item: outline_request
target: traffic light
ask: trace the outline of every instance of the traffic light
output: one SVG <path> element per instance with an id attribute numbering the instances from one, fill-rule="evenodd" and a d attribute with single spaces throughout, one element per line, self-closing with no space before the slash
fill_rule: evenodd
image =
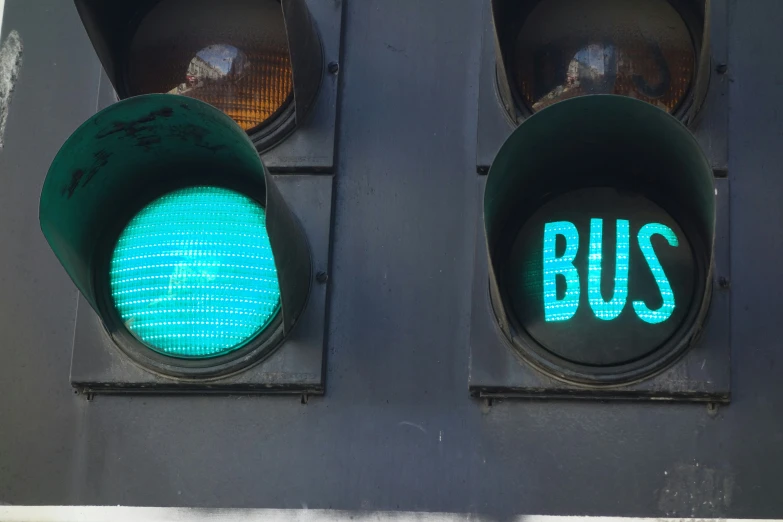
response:
<path id="1" fill-rule="evenodd" d="M 729 399 L 728 185 L 719 141 L 702 144 L 720 133 L 725 107 L 705 105 L 705 100 L 719 100 L 723 86 L 710 64 L 710 3 L 660 0 L 578 2 L 570 0 L 515 2 L 495 0 L 491 4 L 491 34 L 492 84 L 482 78 L 479 107 L 478 172 L 484 174 L 483 158 L 496 151 L 487 175 L 482 177 L 483 196 L 473 284 L 470 390 L 476 396 L 592 397 L 597 398 L 661 398 L 722 401 Z"/>
<path id="2" fill-rule="evenodd" d="M 485 3 L 479 86 L 477 138 L 477 171 L 485 175 L 500 148 L 513 129 L 535 112 L 558 101 L 586 94 L 618 94 L 640 99 L 666 110 L 689 127 L 700 143 L 718 176 L 725 177 L 727 168 L 728 80 L 725 75 L 728 58 L 728 15 L 725 3 L 707 0 L 598 0 L 587 2 L 576 0 L 492 0 Z"/>
<path id="3" fill-rule="evenodd" d="M 318 394 L 324 391 L 326 298 L 331 225 L 335 119 L 341 6 L 300 0 L 144 1 L 76 0 L 76 5 L 109 81 L 104 83 L 120 97 L 82 125 L 64 144 L 51 166 L 41 194 L 40 219 L 45 238 L 80 292 L 71 370 L 71 384 L 86 392 L 233 392 Z"/>
<path id="4" fill-rule="evenodd" d="M 315 269 L 325 270 L 328 254 L 330 179 L 308 185 L 287 182 L 295 177 L 274 178 L 265 170 L 249 137 L 234 121 L 216 108 L 198 100 L 175 95 L 144 95 L 113 104 L 87 121 L 66 141 L 50 167 L 41 195 L 40 218 L 43 234 L 83 297 L 78 311 L 71 377 L 73 384 L 91 391 L 190 390 L 285 391 L 316 393 L 322 390 L 323 338 L 326 290 L 317 282 Z"/>
<path id="5" fill-rule="evenodd" d="M 232 117 L 248 134 L 259 151 L 266 167 L 274 171 L 299 172 L 303 170 L 321 172 L 332 170 L 334 161 L 334 135 L 342 14 L 342 3 L 295 0 L 75 0 L 76 6 L 110 84 L 120 99 L 143 94 L 160 93 L 180 94 L 210 103 Z"/>
<path id="6" fill-rule="evenodd" d="M 89 391 L 194 390 L 281 391 L 316 393 L 323 390 L 322 373 L 325 290 L 316 278 L 327 267 L 331 179 L 321 176 L 308 186 L 292 176 L 273 177 L 266 171 L 249 137 L 232 119 L 211 105 L 191 98 L 167 94 L 138 96 L 113 104 L 84 123 L 64 144 L 51 165 L 41 194 L 40 221 L 45 238 L 80 292 L 71 376 L 73 384 Z"/>

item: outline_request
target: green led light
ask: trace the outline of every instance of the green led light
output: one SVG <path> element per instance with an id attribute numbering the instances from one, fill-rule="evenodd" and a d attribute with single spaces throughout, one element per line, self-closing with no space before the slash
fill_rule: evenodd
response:
<path id="1" fill-rule="evenodd" d="M 129 331 L 150 348 L 165 355 L 182 358 L 203 358 L 223 355 L 240 347 L 267 327 L 280 309 L 280 293 L 277 274 L 265 224 L 265 210 L 255 201 L 239 193 L 222 188 L 201 186 L 177 190 L 154 201 L 139 212 L 124 229 L 114 249 L 110 269 L 111 293 L 120 316 Z"/>
<path id="2" fill-rule="evenodd" d="M 672 288 L 656 255 L 651 242 L 651 237 L 656 234 L 662 235 L 666 239 L 670 246 L 677 247 L 679 243 L 676 234 L 668 226 L 657 223 L 651 223 L 643 226 L 638 233 L 638 242 L 641 250 L 657 284 L 662 297 L 663 305 L 658 309 L 651 311 L 643 301 L 633 301 L 633 307 L 639 318 L 648 323 L 655 324 L 663 322 L 671 316 L 675 308 L 675 300 Z"/>
<path id="3" fill-rule="evenodd" d="M 602 246 L 603 238 L 602 229 L 603 219 L 591 219 L 590 226 L 590 241 L 588 261 L 588 290 L 589 302 L 597 318 L 604 320 L 612 320 L 619 316 L 626 304 L 628 291 L 629 255 L 630 248 L 629 231 L 630 224 L 628 220 L 617 220 L 616 225 L 617 232 L 615 272 L 613 296 L 610 301 L 605 301 L 601 293 L 602 255 Z"/>
<path id="4" fill-rule="evenodd" d="M 576 256 L 579 244 L 579 235 L 576 227 L 572 222 L 563 221 L 546 223 L 544 231 L 543 259 L 544 287 L 543 291 L 545 315 L 545 322 L 566 321 L 573 317 L 577 310 L 579 304 L 580 288 L 579 276 L 576 268 L 573 263 Z M 557 289 L 556 278 L 558 274 L 565 276 L 566 286 L 565 297 L 561 300 L 557 300 Z M 559 234 L 566 239 L 566 247 L 563 256 L 556 258 L 556 239 Z"/>

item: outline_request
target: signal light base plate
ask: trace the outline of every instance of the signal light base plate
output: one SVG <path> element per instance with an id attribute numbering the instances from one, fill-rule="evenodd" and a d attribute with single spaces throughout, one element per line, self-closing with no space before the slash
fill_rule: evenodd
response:
<path id="1" fill-rule="evenodd" d="M 341 52 L 341 41 L 343 10 L 343 2 L 323 2 L 306 0 L 307 6 L 314 21 L 320 36 L 323 56 L 323 76 L 315 99 L 303 121 L 297 121 L 295 131 L 285 139 L 268 149 L 261 152 L 261 158 L 269 172 L 332 172 L 334 167 L 336 121 L 339 75 L 328 71 L 327 64 L 334 62 L 339 63 Z"/>
<path id="2" fill-rule="evenodd" d="M 315 280 L 319 272 L 328 273 L 331 226 L 333 176 L 288 174 L 274 176 L 276 185 L 300 221 L 310 244 L 313 267 L 310 295 L 304 311 L 291 332 L 270 355 L 257 363 L 230 375 L 207 380 L 179 379 L 162 375 L 140 366 L 125 355 L 111 338 L 98 316 L 80 294 L 78 303 L 71 370 L 71 382 L 74 387 L 88 394 L 113 393 L 278 393 L 318 395 L 324 393 L 325 357 L 325 335 L 328 283 Z"/>
<path id="3" fill-rule="evenodd" d="M 699 338 L 680 359 L 663 371 L 637 382 L 607 386 L 590 386 L 568 382 L 549 375 L 527 363 L 499 328 L 491 305 L 488 286 L 487 254 L 483 223 L 478 223 L 474 272 L 470 343 L 469 391 L 475 397 L 500 398 L 662 400 L 674 400 L 728 403 L 730 399 L 730 284 L 729 203 L 729 184 L 727 179 L 715 179 L 717 213 L 712 297 L 710 309 Z M 483 182 L 477 215 L 482 216 Z"/>

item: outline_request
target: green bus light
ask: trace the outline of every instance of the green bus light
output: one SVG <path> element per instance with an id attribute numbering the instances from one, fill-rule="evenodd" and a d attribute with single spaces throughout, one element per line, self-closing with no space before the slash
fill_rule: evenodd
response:
<path id="1" fill-rule="evenodd" d="M 242 194 L 222 188 L 202 186 L 177 190 L 150 203 L 133 218 L 121 234 L 113 252 L 110 268 L 110 287 L 115 306 L 127 329 L 149 348 L 164 355 L 181 358 L 204 358 L 224 355 L 242 346 L 268 327 L 280 309 L 280 293 L 277 274 L 265 224 L 265 210 L 261 205 Z"/>
<path id="2" fill-rule="evenodd" d="M 675 308 L 675 299 L 673 290 L 651 243 L 651 237 L 656 234 L 663 236 L 671 247 L 679 246 L 678 238 L 671 228 L 659 223 L 651 223 L 643 226 L 638 235 L 638 242 L 657 284 L 662 297 L 663 304 L 658 310 L 650 310 L 643 301 L 634 301 L 633 306 L 638 316 L 644 321 L 651 324 L 656 324 L 667 320 L 672 314 Z"/>
<path id="3" fill-rule="evenodd" d="M 574 317 L 579 306 L 581 289 L 579 274 L 574 263 L 578 252 L 579 234 L 575 225 L 567 221 L 545 223 L 543 245 L 543 298 L 546 322 L 566 321 Z M 626 304 L 628 295 L 630 250 L 629 220 L 617 219 L 616 261 L 613 296 L 610 302 L 604 301 L 601 291 L 603 220 L 594 218 L 590 222 L 590 240 L 588 260 L 588 286 L 589 304 L 597 318 L 607 321 L 615 319 L 621 314 Z M 668 320 L 675 308 L 674 292 L 651 243 L 651 236 L 658 234 L 664 237 L 670 246 L 676 247 L 680 244 L 673 230 L 664 224 L 648 223 L 641 228 L 637 237 L 640 248 L 654 278 L 664 303 L 659 309 L 650 310 L 644 301 L 633 301 L 633 307 L 639 318 L 650 324 L 655 324 Z M 563 276 L 566 284 L 565 295 L 561 300 L 557 296 L 557 275 Z M 555 255 L 557 235 L 565 238 L 565 253 L 559 257 Z"/>
<path id="4" fill-rule="evenodd" d="M 545 322 L 566 321 L 572 318 L 578 309 L 580 293 L 580 284 L 579 275 L 573 263 L 576 257 L 579 243 L 579 235 L 576 227 L 572 222 L 563 221 L 559 222 L 546 223 L 544 231 L 543 263 L 544 269 L 544 296 Z M 565 276 L 566 286 L 564 299 L 557 299 L 557 285 L 556 278 L 558 274 Z M 566 239 L 566 251 L 561 257 L 556 257 L 556 238 L 559 234 Z"/>
<path id="5" fill-rule="evenodd" d="M 628 293 L 630 239 L 629 233 L 630 221 L 618 219 L 616 224 L 617 230 L 615 273 L 613 295 L 610 301 L 605 301 L 601 292 L 602 268 L 603 219 L 595 218 L 590 220 L 590 238 L 588 262 L 588 292 L 590 305 L 596 317 L 602 320 L 613 320 L 621 314 L 626 304 Z"/>

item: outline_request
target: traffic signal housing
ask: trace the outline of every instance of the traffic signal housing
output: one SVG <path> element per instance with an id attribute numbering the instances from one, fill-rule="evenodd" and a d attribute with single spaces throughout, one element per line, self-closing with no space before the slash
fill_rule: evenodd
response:
<path id="1" fill-rule="evenodd" d="M 716 286 L 716 273 L 723 274 L 728 260 L 727 227 L 722 184 L 715 183 L 709 163 L 691 133 L 673 117 L 645 102 L 612 95 L 594 95 L 562 101 L 533 115 L 514 132 L 496 157 L 484 184 L 482 233 L 477 250 L 471 344 L 470 385 L 475 394 L 509 396 L 677 397 L 719 401 L 728 398 L 728 294 Z"/>
<path id="2" fill-rule="evenodd" d="M 105 71 L 103 90 L 113 90 L 120 99 L 151 93 L 177 94 L 202 100 L 215 106 L 233 118 L 248 133 L 269 170 L 284 172 L 329 172 L 334 166 L 334 139 L 342 14 L 342 3 L 299 0 L 74 0 L 82 21 Z"/>
<path id="3" fill-rule="evenodd" d="M 720 0 L 654 0 L 579 2 L 568 0 L 521 1 L 492 0 L 486 4 L 478 109 L 477 164 L 483 194 L 474 271 L 469 385 L 472 395 L 487 397 L 659 398 L 716 401 L 730 400 L 728 201 L 726 126 L 726 5 Z"/>
<path id="4" fill-rule="evenodd" d="M 71 373 L 71 383 L 89 393 L 104 391 L 216 391 L 322 393 L 324 388 L 324 340 L 330 235 L 342 3 L 301 0 L 75 0 L 77 10 L 103 68 L 99 85 L 98 113 L 69 138 L 51 169 L 42 198 L 41 224 L 51 246 L 80 291 Z M 201 246 L 157 253 L 156 237 Z M 205 211 L 205 221 L 191 221 L 185 208 Z M 130 174 L 118 161 L 141 167 L 149 174 Z M 58 192 L 67 177 L 74 194 L 64 199 Z M 197 325 L 217 327 L 220 333 L 198 330 Z M 165 279 L 167 296 L 154 295 Z M 245 227 L 255 228 L 252 234 L 241 237 Z M 247 257 L 247 248 L 262 254 Z M 178 307 L 165 304 L 177 298 Z"/>
<path id="5" fill-rule="evenodd" d="M 479 85 L 477 140 L 477 172 L 486 174 L 497 152 L 514 129 L 538 110 L 564 99 L 589 94 L 617 94 L 644 100 L 665 110 L 684 123 L 696 136 L 717 176 L 725 178 L 727 169 L 728 79 L 726 75 L 728 12 L 726 0 L 600 0 L 596 2 L 582 2 L 578 0 L 492 0 L 485 3 Z"/>
<path id="6" fill-rule="evenodd" d="M 47 241 L 80 292 L 71 374 L 72 384 L 86 391 L 226 391 L 319 393 L 323 391 L 324 337 L 331 195 L 331 177 L 311 175 L 306 183 L 298 176 L 274 177 L 265 169 L 250 138 L 236 122 L 215 107 L 189 97 L 165 94 L 138 96 L 113 104 L 84 123 L 65 143 L 51 165 L 41 194 L 40 224 Z"/>

